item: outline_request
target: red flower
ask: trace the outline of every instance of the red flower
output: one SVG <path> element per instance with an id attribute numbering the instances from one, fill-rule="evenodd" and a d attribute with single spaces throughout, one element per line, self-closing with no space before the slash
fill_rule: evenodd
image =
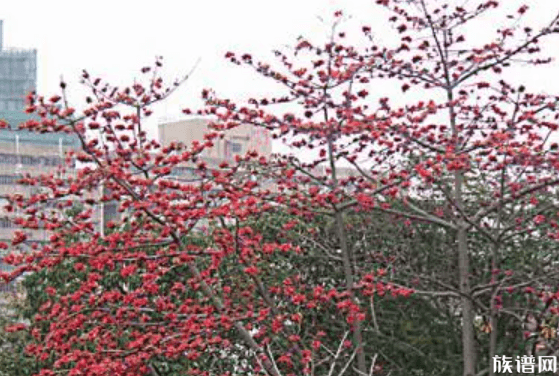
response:
<path id="1" fill-rule="evenodd" d="M 257 275 L 259 272 L 258 268 L 255 266 L 250 266 L 244 269 L 245 274 L 246 273 L 253 276 Z"/>

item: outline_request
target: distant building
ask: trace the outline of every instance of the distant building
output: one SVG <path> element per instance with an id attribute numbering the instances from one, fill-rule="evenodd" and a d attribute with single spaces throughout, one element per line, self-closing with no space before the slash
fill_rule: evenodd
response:
<path id="1" fill-rule="evenodd" d="M 11 48 L 5 48 L 3 44 L 3 21 L 0 19 L 0 111 L 22 111 L 25 105 L 25 96 L 28 92 L 36 89 L 37 73 L 37 49 L 28 50 Z"/>
<path id="2" fill-rule="evenodd" d="M 50 133 L 44 134 L 35 133 L 24 130 L 17 130 L 19 124 L 31 118 L 24 112 L 25 98 L 28 92 L 36 89 L 37 50 L 7 49 L 2 44 L 3 25 L 0 19 L 0 120 L 4 120 L 10 125 L 11 129 L 0 129 L 0 241 L 10 242 L 14 231 L 17 227 L 13 222 L 13 215 L 5 212 L 4 207 L 7 203 L 7 196 L 18 193 L 26 196 L 37 192 L 37 187 L 24 186 L 18 183 L 24 174 L 36 175 L 53 173 L 64 161 L 65 152 L 79 145 L 77 138 L 71 135 Z M 26 230 L 29 241 L 34 242 L 46 241 L 49 237 L 45 230 Z M 69 168 L 66 173 L 74 173 L 73 168 Z M 7 266 L 0 264 L 0 271 Z"/>
<path id="3" fill-rule="evenodd" d="M 25 195 L 35 193 L 29 188 L 16 183 L 26 173 L 33 175 L 52 172 L 62 163 L 66 151 L 77 146 L 78 142 L 77 138 L 64 134 L 41 134 L 17 130 L 19 124 L 30 119 L 30 115 L 24 114 L 25 98 L 28 92 L 36 89 L 37 53 L 35 49 L 29 50 L 6 48 L 3 43 L 3 21 L 0 19 L 0 120 L 4 120 L 10 125 L 11 129 L 0 129 L 0 241 L 5 241 L 10 239 L 15 226 L 2 210 L 8 194 L 20 193 Z M 35 231 L 29 239 L 34 240 L 42 240 L 47 236 L 40 231 Z"/>
<path id="4" fill-rule="evenodd" d="M 246 124 L 242 124 L 235 128 L 225 131 L 225 137 L 222 139 L 215 139 L 213 147 L 204 151 L 202 157 L 209 162 L 214 161 L 232 160 L 237 155 L 243 155 L 248 151 L 255 151 L 264 156 L 269 157 L 272 151 L 270 132 L 266 129 Z M 159 140 L 162 145 L 167 145 L 171 142 L 182 142 L 189 146 L 194 141 L 204 142 L 204 134 L 211 131 L 208 127 L 209 120 L 201 118 L 196 119 L 192 119 L 159 124 Z"/>
<path id="5" fill-rule="evenodd" d="M 248 151 L 252 150 L 258 152 L 258 154 L 269 158 L 272 152 L 272 145 L 270 133 L 266 128 L 243 124 L 235 128 L 225 131 L 225 137 L 222 139 L 217 139 L 213 140 L 214 146 L 210 149 L 205 150 L 202 154 L 202 159 L 207 162 L 210 166 L 214 166 L 223 161 L 230 161 L 237 155 L 243 155 Z M 198 141 L 203 142 L 205 134 L 211 131 L 208 127 L 209 120 L 200 118 L 186 120 L 167 122 L 159 124 L 158 134 L 160 143 L 164 146 L 168 145 L 172 142 L 182 142 L 189 146 L 194 141 Z M 337 166 L 337 177 L 341 179 L 359 175 L 357 170 L 350 166 Z M 330 166 L 324 163 L 314 168 L 311 172 L 316 175 L 330 177 L 327 171 Z M 176 167 L 176 172 L 184 171 L 186 167 Z"/>
<path id="6" fill-rule="evenodd" d="M 0 241 L 9 241 L 16 226 L 10 219 L 9 215 L 4 212 L 3 208 L 7 202 L 6 197 L 11 194 L 19 193 L 25 196 L 35 193 L 38 188 L 21 185 L 17 183 L 26 173 L 35 176 L 54 172 L 60 164 L 64 164 L 64 156 L 67 151 L 78 146 L 78 140 L 70 135 L 60 134 L 39 134 L 26 131 L 15 131 L 3 129 L 0 132 Z M 28 231 L 30 241 L 42 241 L 47 239 L 47 232 L 40 230 Z M 12 124 L 18 124 L 20 114 L 9 113 L 0 111 L 0 119 L 5 120 Z M 74 171 L 66 171 L 70 174 Z"/>

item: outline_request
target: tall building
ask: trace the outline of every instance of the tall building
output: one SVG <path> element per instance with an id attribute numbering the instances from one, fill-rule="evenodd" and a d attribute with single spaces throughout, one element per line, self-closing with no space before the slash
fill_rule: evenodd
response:
<path id="1" fill-rule="evenodd" d="M 3 24 L 0 19 L 0 120 L 4 120 L 9 124 L 11 129 L 0 129 L 0 241 L 10 242 L 16 228 L 12 215 L 4 211 L 4 207 L 7 202 L 7 195 L 19 193 L 25 196 L 36 192 L 40 188 L 25 186 L 17 183 L 24 174 L 36 175 L 53 173 L 64 160 L 65 152 L 80 145 L 77 138 L 66 134 L 40 134 L 18 129 L 18 125 L 31 118 L 24 112 L 25 98 L 28 92 L 36 88 L 36 70 L 37 50 L 6 49 L 2 44 Z M 30 242 L 39 242 L 47 240 L 48 234 L 43 230 L 26 230 Z M 6 265 L 0 264 L 0 270 L 5 269 Z M 69 173 L 74 173 L 71 167 Z"/>
<path id="2" fill-rule="evenodd" d="M 25 97 L 26 93 L 36 89 L 37 67 L 37 49 L 28 50 L 15 48 L 5 48 L 3 42 L 3 21 L 0 19 L 0 111 L 22 111 L 25 104 Z"/>
<path id="3" fill-rule="evenodd" d="M 2 210 L 8 194 L 19 193 L 26 195 L 34 192 L 29 188 L 16 183 L 25 172 L 33 175 L 52 172 L 63 162 L 64 154 L 69 148 L 77 146 L 77 139 L 68 135 L 54 134 L 41 134 L 17 130 L 19 124 L 31 118 L 24 112 L 25 98 L 28 92 L 36 89 L 37 53 L 35 49 L 29 50 L 6 48 L 3 43 L 3 21 L 0 19 L 0 120 L 4 120 L 9 124 L 11 129 L 0 129 L 0 241 L 10 240 L 14 225 Z M 31 235 L 32 240 L 41 240 L 46 236 L 38 231 Z"/>

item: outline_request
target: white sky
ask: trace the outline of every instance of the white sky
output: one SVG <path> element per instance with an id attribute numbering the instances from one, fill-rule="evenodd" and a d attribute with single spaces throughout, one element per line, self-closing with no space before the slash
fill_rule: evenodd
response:
<path id="1" fill-rule="evenodd" d="M 113 0 L 83 1 L 50 0 L 46 1 L 5 1 L 0 6 L 0 16 L 4 21 L 4 46 L 38 49 L 38 89 L 40 93 L 56 93 L 61 74 L 74 90 L 84 67 L 94 76 L 99 75 L 116 84 L 130 83 L 138 75 L 141 67 L 152 63 L 157 55 L 163 55 L 167 77 L 177 77 L 187 73 L 200 57 L 200 63 L 192 77 L 173 97 L 166 107 L 166 113 L 179 114 L 181 107 L 199 104 L 200 93 L 203 88 L 212 87 L 222 94 L 236 96 L 247 91 L 247 86 L 258 80 L 257 74 L 230 64 L 223 57 L 226 51 L 245 52 L 268 56 L 273 49 L 293 43 L 298 35 L 323 34 L 317 15 L 329 17 L 341 6 L 359 10 L 368 8 L 368 2 L 361 0 L 315 0 L 255 1 L 251 0 L 145 1 Z M 76 92 L 76 99 L 82 100 L 83 92 Z"/>
<path id="2" fill-rule="evenodd" d="M 127 84 L 139 75 L 140 68 L 153 62 L 156 55 L 164 56 L 166 77 L 177 77 L 188 72 L 197 60 L 201 61 L 193 76 L 171 99 L 164 108 L 157 109 L 156 117 L 179 114 L 181 108 L 199 106 L 201 89 L 211 87 L 224 96 L 236 98 L 252 93 L 274 92 L 273 82 L 266 81 L 250 70 L 230 64 L 223 57 L 226 51 L 241 53 L 246 52 L 272 60 L 270 52 L 285 45 L 292 45 L 300 34 L 310 38 L 323 38 L 329 30 L 329 22 L 320 23 L 318 15 L 329 21 L 334 11 L 340 9 L 353 18 L 346 24 L 358 27 L 369 23 L 378 34 L 386 27 L 384 13 L 374 4 L 375 0 L 291 0 L 275 1 L 255 0 L 139 1 L 119 0 L 73 1 L 61 0 L 1 1 L 0 18 L 4 20 L 4 47 L 34 48 L 38 49 L 38 91 L 47 95 L 57 92 L 60 76 L 63 75 L 75 100 L 83 101 L 84 92 L 79 89 L 78 81 L 83 68 L 116 84 Z M 537 90 L 559 90 L 558 64 L 526 73 L 521 77 L 530 80 Z M 529 0 L 530 10 L 528 16 L 533 20 L 545 22 L 559 9 L 559 0 Z M 520 0 L 502 0 L 516 10 Z M 552 44 L 559 51 L 559 38 L 555 37 Z M 480 37 L 485 30 L 478 30 Z M 459 3 L 477 1 L 464 0 Z"/>

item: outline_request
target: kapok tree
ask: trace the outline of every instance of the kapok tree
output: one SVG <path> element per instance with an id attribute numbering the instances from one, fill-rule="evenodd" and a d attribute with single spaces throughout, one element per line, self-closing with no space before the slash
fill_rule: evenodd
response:
<path id="1" fill-rule="evenodd" d="M 164 86 L 155 68 L 144 68 L 148 83 L 119 89 L 83 75 L 92 92 L 87 109 L 78 115 L 64 95 L 53 97 L 29 96 L 29 111 L 41 117 L 22 126 L 36 132 L 70 132 L 80 138 L 82 148 L 71 156 L 85 165 L 75 176 L 27 177 L 23 182 L 40 187 L 42 192 L 29 198 L 16 196 L 8 209 L 19 211 L 22 228 L 42 227 L 53 232 L 49 243 L 24 253 L 25 231 L 17 232 L 6 260 L 18 266 L 6 280 L 28 271 L 41 276 L 47 295 L 28 329 L 37 341 L 27 348 L 44 363 L 43 375 L 165 374 L 171 365 L 188 374 L 259 372 L 270 375 L 377 374 L 385 372 L 375 361 L 383 355 L 369 352 L 379 327 L 375 322 L 373 296 L 418 294 L 430 299 L 448 298 L 450 310 L 458 300 L 461 313 L 464 375 L 473 375 L 487 366 L 476 361 L 475 314 L 491 316 L 491 354 L 496 354 L 497 322 L 504 313 L 502 291 L 548 280 L 550 269 L 497 273 L 514 249 L 516 236 L 540 235 L 545 223 L 553 227 L 553 220 L 539 204 L 530 195 L 551 196 L 546 190 L 559 183 L 553 176 L 558 156 L 538 129 L 555 129 L 554 121 L 542 117 L 555 111 L 555 97 L 526 94 L 526 89 L 491 78 L 524 54 L 535 56 L 538 41 L 557 30 L 556 18 L 544 30 L 502 29 L 497 39 L 479 48 L 453 48 L 466 40 L 459 31 L 464 24 L 499 5 L 491 0 L 469 10 L 447 6 L 435 9 L 431 2 L 417 0 L 392 8 L 403 43 L 395 48 L 375 46 L 363 51 L 349 44 L 344 33 L 334 29 L 329 41 L 319 46 L 301 38 L 292 57 L 278 51 L 280 67 L 255 62 L 250 54 L 226 54 L 233 62 L 248 64 L 286 89 L 275 98 L 252 99 L 243 106 L 204 91 L 214 129 L 200 143 L 161 145 L 145 136 L 144 119 L 151 114 L 150 106 L 165 99 L 173 90 Z M 440 227 L 457 262 L 457 273 L 437 276 L 437 270 L 395 284 L 394 261 L 374 258 L 368 263 L 357 263 L 364 243 L 352 236 L 352 221 L 380 212 L 411 226 L 417 223 Z M 241 124 L 265 127 L 286 143 L 311 152 L 305 161 L 290 157 L 268 160 L 251 152 L 231 162 L 210 167 L 199 155 L 220 138 L 223 131 Z M 374 104 L 368 98 L 378 79 L 404 79 L 403 91 L 417 86 L 425 91 L 424 99 L 403 107 L 393 106 L 387 97 Z M 341 277 L 312 279 L 312 268 L 300 268 L 297 256 L 319 249 L 343 270 Z M 95 207 L 116 200 L 123 217 L 109 224 L 106 233 L 95 226 Z M 290 216 L 277 239 L 265 236 L 257 220 L 283 210 Z M 311 222 L 326 223 L 332 235 L 325 247 L 316 231 L 303 232 Z M 196 178 L 183 181 L 170 177 L 176 166 L 190 165 Z M 75 271 L 55 287 L 49 274 L 59 268 Z M 78 199 L 86 206 L 83 212 L 71 218 L 62 213 Z M 492 258 L 488 273 L 473 272 L 470 262 Z M 237 364 L 211 370 L 205 368 L 228 357 L 242 360 Z M 472 249 L 473 240 L 492 244 L 492 256 Z M 269 108 L 274 105 L 291 106 L 288 112 Z M 516 42 L 515 33 L 527 33 L 526 39 Z M 55 201 L 54 209 L 45 210 L 42 204 Z M 393 270 L 373 269 L 386 262 Z M 380 6 L 393 6 L 391 1 L 379 1 Z M 345 175 L 342 162 L 353 169 Z"/>
<path id="2" fill-rule="evenodd" d="M 547 277 L 546 283 L 554 284 L 555 269 L 545 264 L 551 255 L 542 253 L 531 255 L 538 261 L 527 269 L 509 262 L 518 252 L 519 243 L 527 236 L 539 244 L 545 245 L 547 237 L 555 238 L 556 213 L 553 187 L 557 185 L 557 145 L 552 141 L 557 127 L 557 96 L 528 93 L 529 82 L 514 82 L 506 79 L 507 69 L 517 64 L 540 65 L 551 61 L 540 55 L 540 42 L 547 36 L 558 32 L 558 15 L 553 15 L 540 30 L 521 23 L 528 6 L 522 5 L 513 11 L 509 25 L 500 25 L 493 39 L 467 42 L 466 30 L 475 18 L 500 6 L 496 1 L 483 2 L 469 10 L 449 4 L 440 6 L 424 1 L 414 1 L 405 9 L 389 4 L 402 37 L 402 45 L 388 54 L 389 58 L 376 54 L 375 66 L 378 78 L 397 78 L 403 80 L 403 92 L 414 85 L 429 91 L 446 97 L 442 105 L 425 109 L 420 104 L 410 108 L 393 125 L 398 136 L 403 138 L 405 144 L 414 143 L 416 149 L 408 154 L 417 156 L 419 161 L 414 167 L 428 189 L 428 194 L 440 197 L 444 203 L 442 217 L 455 232 L 458 263 L 458 283 L 454 284 L 462 300 L 464 375 L 475 374 L 487 368 L 493 373 L 490 364 L 482 366 L 476 361 L 476 337 L 472 323 L 475 313 L 489 317 L 489 358 L 497 354 L 497 342 L 508 333 L 499 333 L 499 320 L 518 317 L 502 306 L 503 294 L 507 289 L 530 286 Z M 474 235 L 486 239 L 491 246 L 481 256 L 472 240 Z M 482 270 L 472 270 L 471 261 L 483 259 L 486 263 Z M 403 199 L 418 202 L 409 195 Z M 512 264 L 517 269 L 506 271 Z"/>
<path id="3" fill-rule="evenodd" d="M 547 37 L 559 31 L 558 16 L 552 16 L 540 30 L 521 23 L 529 7 L 522 5 L 508 16 L 509 24 L 496 29 L 488 41 L 468 41 L 466 31 L 478 18 L 499 15 L 497 1 L 485 1 L 466 7 L 423 0 L 401 1 L 380 1 L 376 3 L 389 9 L 400 41 L 395 47 L 374 44 L 365 52 L 345 42 L 345 33 L 334 33 L 327 46 L 317 46 L 302 38 L 295 50 L 298 58 L 305 52 L 314 57 L 306 65 L 281 53 L 277 53 L 283 66 L 272 69 L 268 63 L 254 62 L 251 55 L 227 55 L 235 63 L 249 65 L 284 86 L 288 93 L 285 97 L 254 99 L 245 107 L 212 97 L 209 102 L 223 127 L 233 127 L 238 123 L 248 123 L 274 130 L 289 143 L 304 150 L 317 148 L 319 157 L 308 164 L 286 159 L 283 180 L 278 181 L 282 194 L 290 193 L 285 205 L 293 213 L 320 213 L 334 217 L 348 287 L 360 268 L 350 262 L 355 247 L 348 246 L 343 217 L 354 208 L 388 213 L 413 222 L 421 221 L 439 227 L 452 241 L 448 257 L 456 258 L 456 272 L 442 275 L 435 269 L 423 274 L 409 276 L 427 290 L 417 292 L 436 299 L 447 296 L 459 301 L 462 329 L 463 374 L 492 373 L 488 358 L 478 361 L 477 354 L 485 333 L 489 333 L 487 354 L 492 358 L 512 331 L 506 326 L 511 323 L 522 329 L 523 316 L 535 307 L 504 297 L 511 293 L 533 302 L 525 295 L 556 284 L 555 256 L 537 249 L 556 237 L 557 144 L 552 142 L 557 126 L 557 96 L 528 93 L 529 84 L 506 79 L 507 69 L 517 64 L 540 65 L 552 61 L 540 54 L 540 44 Z M 377 105 L 368 101 L 369 92 L 383 90 L 379 83 L 399 79 L 403 94 L 421 90 L 421 99 L 403 106 L 384 96 Z M 297 103 L 296 110 L 282 116 L 266 107 L 281 102 Z M 341 160 L 352 165 L 358 176 L 340 180 L 338 173 Z M 555 296 L 550 291 L 539 294 L 545 311 L 552 307 Z M 549 324 L 542 323 L 545 312 L 532 312 L 539 317 L 535 332 Z M 535 252 L 528 255 L 518 249 L 530 241 Z M 357 325 L 354 331 L 356 344 L 363 338 Z M 363 354 L 357 369 L 366 370 Z M 326 165 L 325 175 L 317 171 L 319 164 Z M 371 28 L 365 25 L 362 31 L 370 37 Z M 399 201 L 404 209 L 393 209 Z M 378 193 L 387 193 L 379 201 Z"/>
<path id="4" fill-rule="evenodd" d="M 20 183 L 37 187 L 38 193 L 28 197 L 14 195 L 6 209 L 13 213 L 22 230 L 15 232 L 9 255 L 2 260 L 17 267 L 2 277 L 8 281 L 28 272 L 36 285 L 37 311 L 29 326 L 21 324 L 7 329 L 28 331 L 35 340 L 25 349 L 41 363 L 41 375 L 123 375 L 158 374 L 227 375 L 236 372 L 282 375 L 360 372 L 375 373 L 375 357 L 366 360 L 360 323 L 365 320 L 369 297 L 377 291 L 391 291 L 392 295 L 410 296 L 411 290 L 387 285 L 375 278 L 384 276 L 384 271 L 353 271 L 343 221 L 343 207 L 336 206 L 344 191 L 333 164 L 334 180 L 324 183 L 329 189 L 325 195 L 318 187 L 308 186 L 307 208 L 295 204 L 289 214 L 294 218 L 283 225 L 285 231 L 311 218 L 317 208 L 328 207 L 327 215 L 334 218 L 343 254 L 344 284 L 310 284 L 285 256 L 294 257 L 305 251 L 288 240 L 264 238 L 253 221 L 267 212 L 274 212 L 292 197 L 275 194 L 290 185 L 300 185 L 292 167 L 283 175 L 287 163 L 283 160 L 272 162 L 251 151 L 233 162 L 210 167 L 199 154 L 221 136 L 219 130 L 208 133 L 203 141 L 187 145 L 172 143 L 164 147 L 146 137 L 144 119 L 151 114 L 150 106 L 170 96 L 178 82 L 166 88 L 158 74 L 160 61 L 142 70 L 147 82 L 120 89 L 110 86 L 84 72 L 83 79 L 93 94 L 86 99 L 87 106 L 79 115 L 66 97 L 65 83 L 61 83 L 62 95 L 47 98 L 30 93 L 27 111 L 39 117 L 19 126 L 33 132 L 67 132 L 78 137 L 82 148 L 67 155 L 82 165 L 75 175 L 67 173 L 25 177 Z M 121 216 L 100 229 L 96 212 L 101 205 L 117 202 Z M 52 233 L 47 244 L 28 243 L 25 229 L 45 229 Z M 389 189 L 362 180 L 363 200 Z M 185 180 L 171 176 L 176 167 L 190 166 L 193 175 Z M 316 331 L 313 322 L 327 314 L 328 322 Z M 69 216 L 67 211 L 79 202 L 82 210 Z M 265 185 L 265 178 L 272 178 L 271 185 Z M 317 123 L 319 135 L 324 125 Z M 334 153 L 334 139 L 329 150 Z"/>

